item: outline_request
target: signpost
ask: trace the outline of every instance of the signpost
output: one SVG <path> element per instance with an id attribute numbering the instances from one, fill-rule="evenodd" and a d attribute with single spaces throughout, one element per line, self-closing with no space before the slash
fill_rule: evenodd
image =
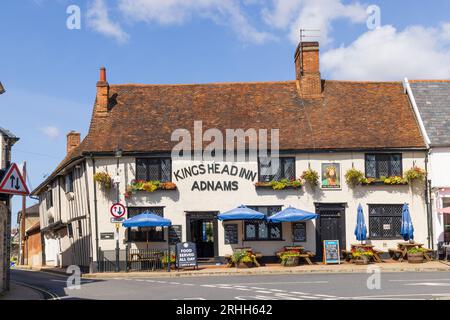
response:
<path id="1" fill-rule="evenodd" d="M 25 181 L 16 164 L 14 162 L 7 171 L 5 175 L 0 183 L 0 193 L 6 194 L 19 195 L 29 195 L 29 191 L 26 185 Z"/>
<path id="2" fill-rule="evenodd" d="M 323 243 L 323 256 L 324 264 L 340 264 L 340 255 L 339 240 L 324 240 Z"/>
<path id="3" fill-rule="evenodd" d="M 126 213 L 126 209 L 124 205 L 120 203 L 116 203 L 112 205 L 110 209 L 110 213 L 113 217 L 114 218 L 122 218 Z"/>
<path id="4" fill-rule="evenodd" d="M 177 243 L 176 246 L 176 265 L 178 269 L 183 268 L 192 268 L 190 267 L 198 268 L 196 244 L 192 242 L 185 242 L 183 243 Z"/>

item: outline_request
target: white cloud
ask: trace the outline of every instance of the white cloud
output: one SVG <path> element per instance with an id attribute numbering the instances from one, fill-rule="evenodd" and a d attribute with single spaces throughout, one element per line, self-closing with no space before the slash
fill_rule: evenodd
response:
<path id="1" fill-rule="evenodd" d="M 109 16 L 108 8 L 103 0 L 93 0 L 90 4 L 88 8 L 87 15 L 88 26 L 94 30 L 109 37 L 116 39 L 120 43 L 124 43 L 128 41 L 129 35 L 121 28 L 120 24 L 112 22 Z"/>
<path id="2" fill-rule="evenodd" d="M 320 32 L 309 32 L 309 34 L 316 35 L 320 34 L 320 40 L 322 45 L 329 43 L 331 40 L 330 33 L 332 30 L 332 23 L 337 20 L 344 19 L 354 23 L 365 23 L 367 19 L 366 7 L 358 2 L 353 2 L 349 4 L 343 4 L 343 0 L 272 0 L 272 9 L 264 8 L 262 12 L 264 21 L 270 26 L 274 28 L 288 31 L 291 42 L 297 44 L 299 40 L 300 29 L 320 30 Z"/>
<path id="3" fill-rule="evenodd" d="M 269 33 L 258 31 L 249 21 L 243 10 L 239 1 L 235 0 L 119 0 L 119 8 L 129 21 L 152 23 L 156 23 L 162 25 L 182 25 L 186 23 L 191 19 L 195 17 L 200 17 L 205 19 L 209 19 L 220 25 L 227 25 L 239 36 L 241 40 L 256 43 L 262 43 L 272 38 Z M 245 2 L 244 5 L 257 4 L 253 1 L 251 2 Z"/>
<path id="4" fill-rule="evenodd" d="M 48 138 L 52 140 L 56 140 L 60 135 L 60 132 L 58 128 L 54 126 L 47 126 L 42 128 L 41 127 L 40 131 L 45 134 Z"/>
<path id="5" fill-rule="evenodd" d="M 391 26 L 387 25 L 363 34 L 351 44 L 327 51 L 321 57 L 322 66 L 328 77 L 334 79 L 371 80 L 399 80 L 406 76 L 411 79 L 419 79 L 450 78 L 450 24 L 444 24 L 439 28 L 426 28 L 422 26 L 412 26 L 400 31 Z"/>

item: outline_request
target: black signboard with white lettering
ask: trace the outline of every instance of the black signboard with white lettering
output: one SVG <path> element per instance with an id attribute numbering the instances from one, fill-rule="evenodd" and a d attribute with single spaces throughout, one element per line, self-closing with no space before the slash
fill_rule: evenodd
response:
<path id="1" fill-rule="evenodd" d="M 180 242 L 181 242 L 182 236 L 182 225 L 173 225 L 169 227 L 169 243 L 172 245 L 176 244 Z"/>
<path id="2" fill-rule="evenodd" d="M 305 222 L 296 222 L 292 224 L 293 240 L 295 242 L 305 242 L 307 241 L 306 236 L 306 226 Z"/>
<path id="3" fill-rule="evenodd" d="M 176 246 L 176 264 L 177 268 L 187 268 L 196 267 L 198 266 L 197 261 L 197 253 L 196 244 L 191 242 L 186 242 L 182 243 L 177 243 Z"/>
<path id="4" fill-rule="evenodd" d="M 236 224 L 226 224 L 225 226 L 224 224 L 225 234 L 225 244 L 238 244 L 238 225 Z"/>

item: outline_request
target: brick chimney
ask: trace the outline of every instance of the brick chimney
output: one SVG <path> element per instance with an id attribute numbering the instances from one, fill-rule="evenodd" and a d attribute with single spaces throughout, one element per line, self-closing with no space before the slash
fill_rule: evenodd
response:
<path id="1" fill-rule="evenodd" d="M 309 99 L 321 98 L 322 94 L 322 87 L 319 62 L 319 42 L 300 42 L 296 50 L 295 56 L 296 76 L 299 93 L 302 98 Z"/>
<path id="2" fill-rule="evenodd" d="M 106 73 L 106 69 L 107 68 L 103 67 L 100 70 L 100 78 L 98 82 L 97 83 L 97 89 L 95 109 L 95 115 L 100 116 L 106 116 L 108 113 L 109 90 L 109 83 L 107 82 Z"/>
<path id="3" fill-rule="evenodd" d="M 67 135 L 67 153 L 71 152 L 72 150 L 80 145 L 80 133 L 79 133 L 75 131 L 70 131 Z"/>

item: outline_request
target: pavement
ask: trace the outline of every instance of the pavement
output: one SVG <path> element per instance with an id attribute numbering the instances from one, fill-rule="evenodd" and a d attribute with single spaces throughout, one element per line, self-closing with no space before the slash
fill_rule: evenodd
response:
<path id="1" fill-rule="evenodd" d="M 335 273 L 367 273 L 368 268 L 376 268 L 381 272 L 441 272 L 450 271 L 450 265 L 437 261 L 434 261 L 421 264 L 410 264 L 406 262 L 401 263 L 397 262 L 388 262 L 379 264 L 363 265 L 358 265 L 346 263 L 338 265 L 326 265 L 322 264 L 308 265 L 304 265 L 293 267 L 283 267 L 278 264 L 265 266 L 256 268 L 244 269 L 220 267 L 215 266 L 211 267 L 202 267 L 198 270 L 192 270 L 192 269 L 168 272 L 164 271 L 160 272 L 132 272 L 110 273 L 100 273 L 84 274 L 82 278 L 91 279 L 130 278 L 156 277 L 161 278 L 193 277 L 206 276 L 227 276 L 250 275 L 297 274 Z"/>
<path id="2" fill-rule="evenodd" d="M 11 281 L 10 286 L 10 291 L 8 291 L 0 295 L 0 300 L 43 300 L 44 298 L 43 294 L 39 291 L 28 286 L 12 282 Z"/>
<path id="3" fill-rule="evenodd" d="M 429 272 L 379 272 L 370 269 L 363 273 L 321 273 L 241 275 L 194 277 L 162 278 L 153 273 L 144 273 L 140 278 L 122 276 L 106 279 L 74 279 L 60 274 L 37 271 L 16 270 L 11 271 L 12 280 L 21 283 L 26 283 L 40 289 L 46 293 L 46 299 L 133 300 L 306 300 L 433 300 L 450 299 L 450 271 Z"/>

